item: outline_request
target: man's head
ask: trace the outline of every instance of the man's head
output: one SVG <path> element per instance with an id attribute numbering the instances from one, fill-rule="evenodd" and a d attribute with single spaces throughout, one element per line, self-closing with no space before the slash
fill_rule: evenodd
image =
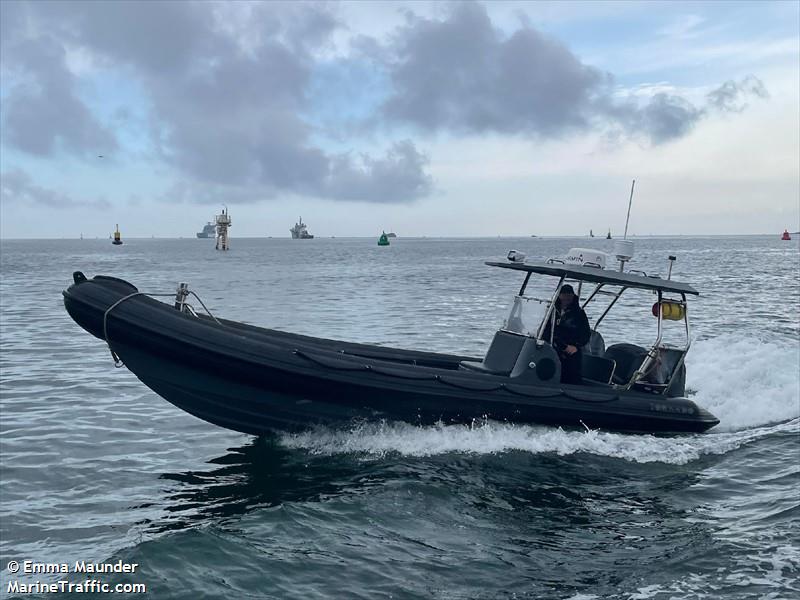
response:
<path id="1" fill-rule="evenodd" d="M 559 295 L 559 299 L 561 306 L 568 306 L 572 304 L 575 299 L 575 295 L 574 290 L 571 285 L 566 284 L 561 287 Z"/>

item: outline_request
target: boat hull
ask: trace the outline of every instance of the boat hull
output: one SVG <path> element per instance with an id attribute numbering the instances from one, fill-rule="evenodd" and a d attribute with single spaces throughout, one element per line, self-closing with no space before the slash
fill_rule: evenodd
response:
<path id="1" fill-rule="evenodd" d="M 458 363 L 471 357 L 388 348 L 308 337 L 226 321 L 218 323 L 179 312 L 166 304 L 141 295 L 123 301 L 108 313 L 105 330 L 111 349 L 144 384 L 180 409 L 216 425 L 257 436 L 278 430 L 299 430 L 319 424 L 347 423 L 357 419 L 401 420 L 413 423 L 467 423 L 488 418 L 503 421 L 653 433 L 702 432 L 717 424 L 718 419 L 689 400 L 585 386 L 517 384 L 509 378 L 458 370 Z M 81 280 L 64 292 L 65 306 L 75 322 L 97 337 L 104 339 L 103 315 L 113 304 L 137 290 L 125 281 L 99 276 L 91 280 Z"/>

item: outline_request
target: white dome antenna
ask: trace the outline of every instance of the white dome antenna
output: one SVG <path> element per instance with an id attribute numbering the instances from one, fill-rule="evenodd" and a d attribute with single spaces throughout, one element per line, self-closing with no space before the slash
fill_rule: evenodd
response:
<path id="1" fill-rule="evenodd" d="M 507 255 L 507 260 L 511 262 L 524 263 L 525 261 L 526 255 L 520 251 L 514 250 L 510 250 Z"/>
<path id="2" fill-rule="evenodd" d="M 620 272 L 624 271 L 624 266 L 625 262 L 630 261 L 634 254 L 634 243 L 631 241 L 623 239 L 624 240 L 615 240 L 613 251 L 616 258 L 620 264 Z"/>

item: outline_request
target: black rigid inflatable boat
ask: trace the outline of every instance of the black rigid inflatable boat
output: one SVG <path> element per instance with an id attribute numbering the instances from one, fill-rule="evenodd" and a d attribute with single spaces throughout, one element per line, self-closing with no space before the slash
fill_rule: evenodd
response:
<path id="1" fill-rule="evenodd" d="M 534 266 L 512 262 L 487 264 L 524 270 L 527 276 L 508 321 L 497 334 L 483 360 L 471 357 L 391 348 L 316 338 L 262 328 L 199 314 L 186 301 L 188 289 L 179 287 L 174 305 L 154 299 L 124 280 L 102 275 L 88 280 L 81 272 L 74 273 L 74 284 L 62 293 L 67 311 L 80 326 L 108 344 L 112 354 L 152 390 L 181 409 L 215 425 L 254 435 L 364 419 L 402 420 L 413 423 L 467 423 L 484 419 L 637 432 L 702 432 L 719 423 L 714 416 L 690 400 L 674 393 L 677 384 L 682 395 L 683 385 L 675 375 L 682 367 L 682 355 L 665 382 L 652 379 L 653 366 L 664 366 L 644 348 L 645 355 L 611 347 L 595 356 L 587 353 L 584 371 L 584 385 L 560 384 L 558 357 L 538 332 L 518 330 L 525 288 L 532 271 L 560 277 L 553 300 L 565 281 L 595 281 L 597 293 L 609 285 L 634 286 L 653 283 L 639 276 L 603 271 L 585 266 L 568 266 L 543 263 Z M 546 301 L 545 320 L 552 318 L 552 302 Z M 626 374 L 614 373 L 621 364 L 628 364 Z"/>

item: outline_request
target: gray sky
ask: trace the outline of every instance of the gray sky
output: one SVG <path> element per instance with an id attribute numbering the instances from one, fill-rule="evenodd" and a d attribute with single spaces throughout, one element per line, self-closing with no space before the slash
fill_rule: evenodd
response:
<path id="1" fill-rule="evenodd" d="M 233 217 L 235 236 L 284 236 L 300 214 L 316 235 L 372 236 L 384 229 L 403 235 L 579 235 L 623 228 L 630 180 L 638 179 L 631 229 L 637 234 L 772 233 L 800 228 L 800 13 L 797 3 L 430 3 L 1 2 L 0 115 L 1 237 L 51 237 L 106 236 L 117 222 L 127 236 L 191 236 L 226 203 Z"/>

